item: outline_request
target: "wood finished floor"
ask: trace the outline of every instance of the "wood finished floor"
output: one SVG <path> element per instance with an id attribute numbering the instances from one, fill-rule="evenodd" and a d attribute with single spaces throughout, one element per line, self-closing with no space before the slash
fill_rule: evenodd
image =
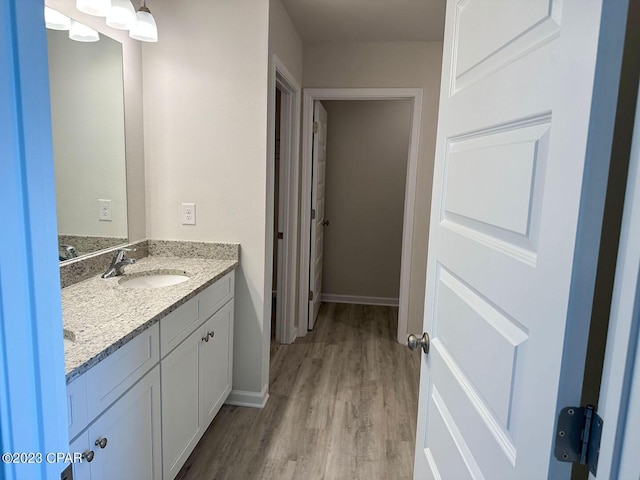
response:
<path id="1" fill-rule="evenodd" d="M 419 356 L 396 342 L 397 308 L 336 304 L 323 304 L 314 331 L 290 345 L 280 345 L 272 349 L 270 368 L 270 398 L 264 410 L 223 405 L 221 410 L 176 478 L 180 480 L 251 480 L 256 479 L 299 480 L 403 480 L 412 476 L 419 376 Z"/>

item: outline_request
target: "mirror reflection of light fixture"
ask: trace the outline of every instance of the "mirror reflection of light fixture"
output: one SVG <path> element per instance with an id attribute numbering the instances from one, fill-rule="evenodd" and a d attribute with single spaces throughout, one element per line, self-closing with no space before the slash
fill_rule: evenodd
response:
<path id="1" fill-rule="evenodd" d="M 129 30 L 135 26 L 136 18 L 136 12 L 130 0 L 112 0 L 111 8 L 106 17 L 106 21 L 107 25 L 113 28 L 125 30 Z"/>
<path id="2" fill-rule="evenodd" d="M 83 42 L 95 42 L 99 40 L 99 33 L 95 30 L 79 22 L 72 20 L 71 23 L 71 27 L 69 33 L 69 38 L 76 41 Z"/>
<path id="3" fill-rule="evenodd" d="M 71 25 L 71 19 L 65 15 L 49 7 L 45 6 L 44 8 L 44 12 L 46 28 L 54 30 L 69 30 Z"/>
<path id="4" fill-rule="evenodd" d="M 81 12 L 100 17 L 105 17 L 109 11 L 111 7 L 111 0 L 76 0 L 76 8 Z"/>
<path id="5" fill-rule="evenodd" d="M 158 42 L 158 34 L 156 22 L 146 5 L 146 0 L 143 0 L 143 6 L 140 7 L 136 14 L 136 21 L 135 26 L 131 29 L 129 34 L 131 38 L 141 41 L 150 42 Z"/>

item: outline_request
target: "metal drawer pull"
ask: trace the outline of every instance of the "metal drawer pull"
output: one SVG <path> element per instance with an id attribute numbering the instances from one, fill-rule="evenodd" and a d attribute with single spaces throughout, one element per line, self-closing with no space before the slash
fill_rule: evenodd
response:
<path id="1" fill-rule="evenodd" d="M 100 437 L 95 441 L 95 445 L 101 447 L 99 448 L 103 449 L 106 447 L 107 443 L 107 438 Z"/>
<path id="2" fill-rule="evenodd" d="M 87 462 L 92 462 L 92 461 L 94 458 L 94 452 L 91 450 L 85 450 L 87 451 L 83 452 L 81 458 L 87 460 Z"/>

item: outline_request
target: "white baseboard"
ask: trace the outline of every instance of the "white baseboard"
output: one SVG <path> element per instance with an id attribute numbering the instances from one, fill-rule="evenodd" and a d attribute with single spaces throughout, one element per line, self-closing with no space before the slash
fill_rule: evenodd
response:
<path id="1" fill-rule="evenodd" d="M 264 409 L 269 397 L 267 384 L 261 392 L 237 390 L 233 389 L 224 403 L 228 405 L 247 407 Z"/>
<path id="2" fill-rule="evenodd" d="M 364 305 L 387 306 L 392 306 L 396 307 L 399 306 L 399 298 L 374 297 L 345 295 L 327 294 L 321 294 L 320 301 L 328 303 L 343 303 Z"/>

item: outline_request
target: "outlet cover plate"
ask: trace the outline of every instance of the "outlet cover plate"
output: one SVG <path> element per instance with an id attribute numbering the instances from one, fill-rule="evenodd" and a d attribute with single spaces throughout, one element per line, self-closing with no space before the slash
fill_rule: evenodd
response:
<path id="1" fill-rule="evenodd" d="M 182 225 L 196 225 L 196 203 L 182 203 Z"/>
<path id="2" fill-rule="evenodd" d="M 111 200 L 109 199 L 99 199 L 99 221 L 112 221 L 112 217 Z"/>

